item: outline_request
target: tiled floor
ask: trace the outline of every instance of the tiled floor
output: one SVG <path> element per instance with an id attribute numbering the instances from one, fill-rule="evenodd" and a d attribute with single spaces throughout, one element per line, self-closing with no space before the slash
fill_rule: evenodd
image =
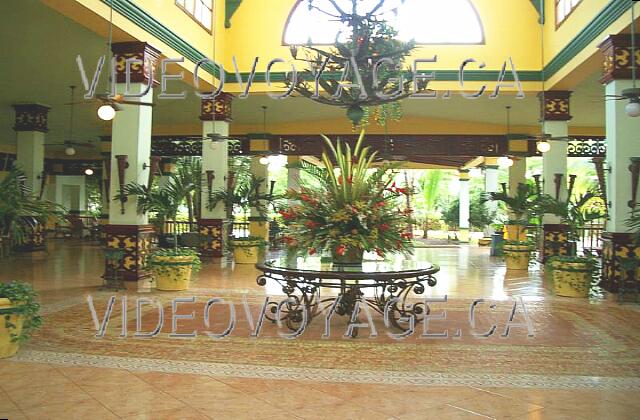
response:
<path id="1" fill-rule="evenodd" d="M 86 330 L 73 328 L 74 323 L 90 325 L 86 304 L 80 312 L 74 305 L 83 305 L 87 292 L 99 297 L 100 271 L 100 247 L 60 241 L 50 243 L 48 254 L 21 255 L 0 261 L 0 281 L 18 279 L 32 282 L 41 293 L 46 316 L 44 330 L 13 359 L 0 361 L 0 418 L 67 419 L 129 418 L 134 419 L 241 419 L 246 418 L 427 419 L 504 418 L 527 419 L 637 419 L 640 408 L 640 386 L 638 380 L 640 360 L 624 349 L 635 347 L 640 336 L 637 305 L 620 305 L 607 296 L 581 300 L 558 298 L 545 289 L 540 273 L 535 268 L 528 273 L 506 273 L 501 261 L 489 259 L 487 250 L 471 247 L 418 250 L 417 257 L 427 259 L 442 266 L 437 287 L 428 294 L 435 296 L 447 294 L 454 304 L 477 298 L 499 301 L 521 296 L 534 306 L 535 326 L 548 325 L 551 331 L 528 344 L 523 338 L 507 345 L 498 341 L 476 344 L 464 341 L 444 344 L 395 344 L 389 340 L 305 340 L 288 343 L 276 338 L 253 341 L 240 337 L 211 348 L 206 362 L 202 360 L 199 341 L 184 341 L 185 356 L 177 356 L 159 340 L 136 344 L 124 358 L 101 349 L 118 345 L 117 338 L 97 344 L 91 337 L 71 337 Z M 193 290 L 232 295 L 264 296 L 265 290 L 255 283 L 256 273 L 252 267 L 225 268 L 208 263 L 193 284 Z M 330 355 L 355 357 L 366 370 L 351 368 L 347 358 L 338 371 L 334 366 L 322 366 L 323 358 L 302 360 L 298 370 L 284 371 L 280 360 L 320 348 Z M 380 352 L 407 352 L 400 365 L 382 368 L 375 360 Z M 244 347 L 272 361 L 253 366 L 246 354 L 236 351 Z M 414 347 L 439 357 L 430 366 L 412 352 Z M 557 350 L 572 355 L 556 366 L 545 355 L 555 357 Z M 541 375 L 513 375 L 506 373 L 516 368 Z M 70 353 L 76 343 L 87 344 L 85 351 Z M 507 348 L 514 355 L 496 357 Z M 265 292 L 271 295 L 279 293 L 275 286 Z M 584 333 L 593 328 L 595 338 Z M 584 367 L 584 378 L 575 372 Z M 114 323 L 111 332 L 120 328 Z"/>

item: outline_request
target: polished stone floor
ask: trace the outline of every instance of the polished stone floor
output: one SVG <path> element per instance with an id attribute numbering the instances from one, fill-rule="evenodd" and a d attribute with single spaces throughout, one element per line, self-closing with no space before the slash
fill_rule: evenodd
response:
<path id="1" fill-rule="evenodd" d="M 537 266 L 526 272 L 507 272 L 502 261 L 488 257 L 488 250 L 474 247 L 418 249 L 415 258 L 429 260 L 441 266 L 436 287 L 427 291 L 428 296 L 449 296 L 447 307 L 452 325 L 460 325 L 472 301 L 481 297 L 496 304 L 500 315 L 507 313 L 514 298 L 519 296 L 528 307 L 537 336 L 528 339 L 522 330 L 507 338 L 492 337 L 484 341 L 467 338 L 424 342 L 416 338 L 398 343 L 388 337 L 347 339 L 340 336 L 344 321 L 335 321 L 336 336 L 328 340 L 319 339 L 320 324 L 299 340 L 279 339 L 275 325 L 265 325 L 264 336 L 250 340 L 239 298 L 247 295 L 251 309 L 261 298 L 282 293 L 274 283 L 264 288 L 256 284 L 257 272 L 250 266 L 223 267 L 209 262 L 196 277 L 189 292 L 173 293 L 127 291 L 130 302 L 141 295 L 162 300 L 166 308 L 173 297 L 196 296 L 201 303 L 205 297 L 220 296 L 238 303 L 238 329 L 232 338 L 211 344 L 204 339 L 184 340 L 167 339 L 171 326 L 162 330 L 157 340 L 135 340 L 117 337 L 121 329 L 118 299 L 104 339 L 97 340 L 85 296 L 92 295 L 100 320 L 110 293 L 100 292 L 101 250 L 98 245 L 60 240 L 50 242 L 47 253 L 21 254 L 0 261 L 0 281 L 19 280 L 31 282 L 41 295 L 46 326 L 13 359 L 0 361 L 0 418 L 69 419 L 135 418 L 139 419 L 252 418 L 421 419 L 498 418 L 535 419 L 637 419 L 640 397 L 640 312 L 635 304 L 618 304 L 613 297 L 596 293 L 589 299 L 558 298 L 549 291 Z M 142 325 L 148 332 L 154 307 L 143 313 Z M 481 312 L 478 319 L 486 323 L 490 314 Z M 129 318 L 130 331 L 135 330 L 137 319 Z"/>

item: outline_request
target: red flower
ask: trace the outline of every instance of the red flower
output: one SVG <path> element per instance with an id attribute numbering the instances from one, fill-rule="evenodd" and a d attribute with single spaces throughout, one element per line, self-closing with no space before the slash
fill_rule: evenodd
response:
<path id="1" fill-rule="evenodd" d="M 401 235 L 402 238 L 409 239 L 413 238 L 413 234 L 409 232 L 403 232 Z"/>
<path id="2" fill-rule="evenodd" d="M 388 189 L 387 187 L 387 191 L 394 192 L 394 194 L 397 190 L 396 184 L 394 181 Z"/>
<path id="3" fill-rule="evenodd" d="M 336 254 L 340 256 L 343 256 L 346 252 L 346 246 L 341 244 L 336 249 Z"/>
<path id="4" fill-rule="evenodd" d="M 390 225 L 389 225 L 385 223 L 383 224 L 381 224 L 379 228 L 381 230 L 379 231 L 385 232 L 389 230 L 390 229 Z"/>
<path id="5" fill-rule="evenodd" d="M 319 226 L 320 226 L 320 224 L 316 222 L 310 220 L 304 223 L 307 228 L 313 229 Z"/>
<path id="6" fill-rule="evenodd" d="M 353 184 L 353 182 L 352 177 L 348 177 L 347 179 L 347 183 L 349 184 Z"/>
<path id="7" fill-rule="evenodd" d="M 309 255 L 313 255 L 316 254 L 317 250 L 316 252 L 316 248 L 313 247 L 308 250 Z"/>
<path id="8" fill-rule="evenodd" d="M 377 247 L 375 251 L 378 256 L 383 257 L 385 256 L 384 252 L 378 248 Z"/>
<path id="9" fill-rule="evenodd" d="M 381 201 L 374 204 L 375 209 L 376 208 L 380 208 L 385 206 L 385 202 L 383 201 Z"/>
<path id="10" fill-rule="evenodd" d="M 296 213 L 294 211 L 280 210 L 279 213 L 285 220 L 289 220 L 294 218 L 296 217 Z"/>

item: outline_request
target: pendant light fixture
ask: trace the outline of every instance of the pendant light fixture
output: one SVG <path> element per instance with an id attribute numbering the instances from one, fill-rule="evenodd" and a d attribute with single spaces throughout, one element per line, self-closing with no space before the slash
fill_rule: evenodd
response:
<path id="1" fill-rule="evenodd" d="M 108 96 L 113 83 L 111 67 L 112 59 L 111 55 L 112 53 L 113 31 L 113 1 L 110 1 L 110 12 L 109 27 L 108 44 L 107 42 L 108 49 L 106 57 L 109 57 L 108 63 L 109 67 L 108 76 L 108 87 L 107 94 Z M 97 109 L 97 114 L 100 119 L 104 121 L 110 121 L 114 119 L 116 114 L 116 109 L 109 103 L 104 103 Z"/>

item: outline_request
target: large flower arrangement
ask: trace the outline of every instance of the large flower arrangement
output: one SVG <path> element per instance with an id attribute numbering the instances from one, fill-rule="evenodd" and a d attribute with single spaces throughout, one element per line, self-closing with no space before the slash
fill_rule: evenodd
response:
<path id="1" fill-rule="evenodd" d="M 331 251 L 335 262 L 361 262 L 363 251 L 374 252 L 381 256 L 393 252 L 412 254 L 412 234 L 405 231 L 411 221 L 411 210 L 400 210 L 401 200 L 398 199 L 409 192 L 396 186 L 393 180 L 396 173 L 394 164 L 384 164 L 374 167 L 377 153 L 371 153 L 370 147 L 363 147 L 364 131 L 353 148 L 347 143 L 337 140 L 335 146 L 326 136 L 322 136 L 326 145 L 326 150 L 322 157 L 324 168 L 302 163 L 299 168 L 314 177 L 316 182 L 301 187 L 299 191 L 289 190 L 286 197 L 298 203 L 280 211 L 286 226 L 284 240 L 288 247 L 302 253 L 311 255 L 325 251 Z"/>

